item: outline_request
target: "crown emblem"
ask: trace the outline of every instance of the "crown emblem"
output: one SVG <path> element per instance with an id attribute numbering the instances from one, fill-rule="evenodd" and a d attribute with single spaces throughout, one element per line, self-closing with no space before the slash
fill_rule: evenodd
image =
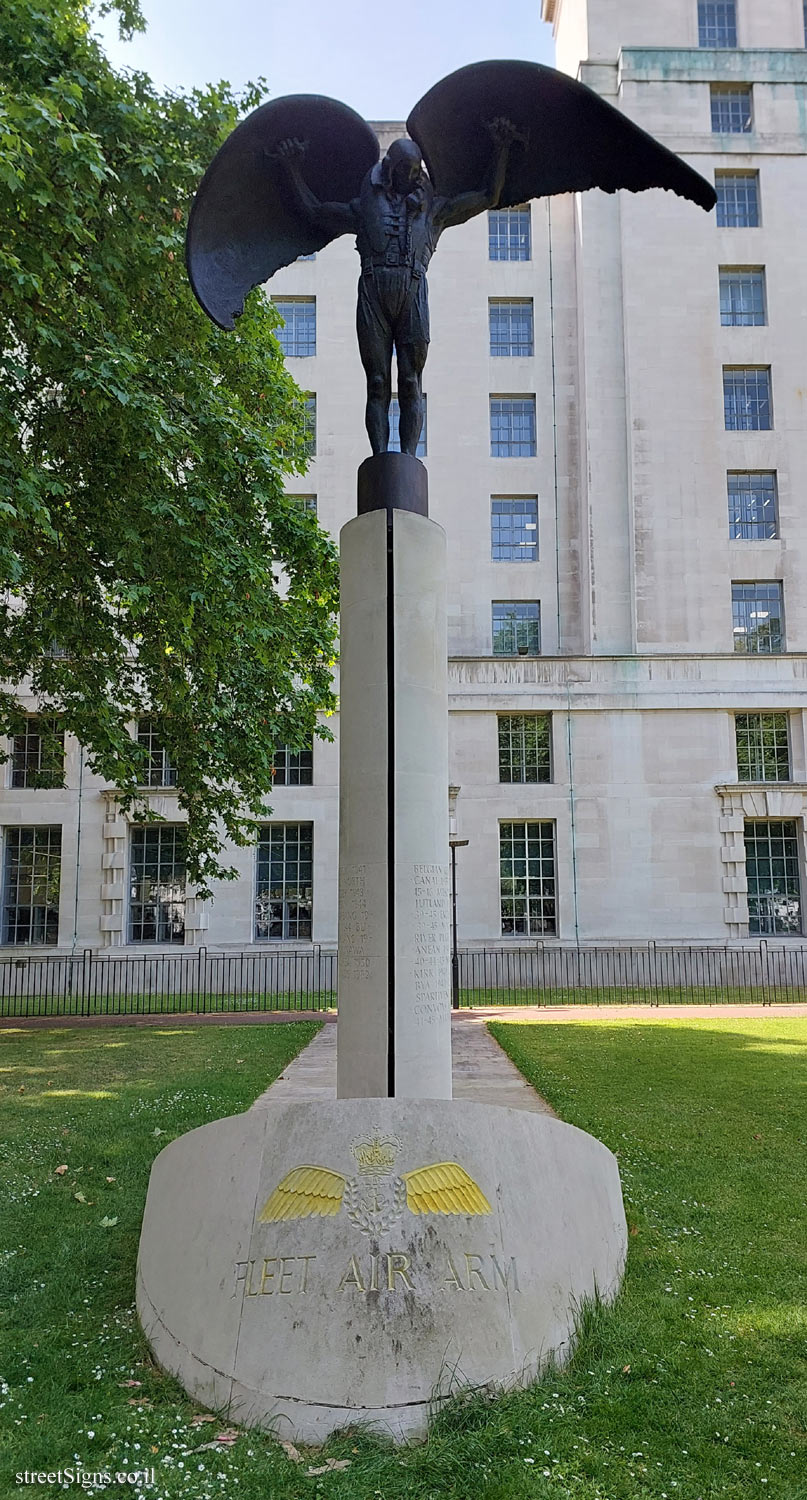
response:
<path id="1" fill-rule="evenodd" d="M 377 1129 L 368 1138 L 354 1141 L 351 1146 L 351 1152 L 357 1162 L 359 1172 L 362 1176 L 383 1177 L 391 1174 L 397 1155 L 401 1148 L 402 1143 L 396 1136 L 383 1138 Z"/>

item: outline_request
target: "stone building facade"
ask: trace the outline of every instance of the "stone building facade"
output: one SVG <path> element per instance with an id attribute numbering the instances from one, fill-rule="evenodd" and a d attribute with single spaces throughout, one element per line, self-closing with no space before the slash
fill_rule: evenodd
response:
<path id="1" fill-rule="evenodd" d="M 430 273 L 433 348 L 426 368 L 427 418 L 423 444 L 432 513 L 449 540 L 450 810 L 457 839 L 459 940 L 468 945 L 658 941 L 719 943 L 804 934 L 807 773 L 807 16 L 802 0 L 542 0 L 544 19 L 554 23 L 558 66 L 593 87 L 717 184 L 719 208 L 712 216 L 667 193 L 571 196 L 477 219 L 445 234 Z M 117 810 L 113 793 L 87 772 L 80 747 L 67 741 L 65 790 L 24 785 L 43 748 L 32 720 L 28 741 L 17 746 L 2 790 L 4 951 L 44 943 L 56 951 L 185 944 L 243 951 L 261 944 L 336 944 L 338 738 L 298 757 L 280 753 L 273 807 L 258 849 L 233 851 L 241 876 L 205 906 L 184 889 L 172 777 L 155 744 L 152 803 L 168 820 L 161 833 L 134 828 Z M 268 289 L 286 319 L 283 337 L 292 374 L 312 396 L 312 465 L 295 490 L 335 537 L 355 508 L 355 471 L 366 454 L 363 380 L 353 328 L 358 261 L 350 238 L 276 275 Z M 377 126 L 384 145 L 403 127 Z"/>

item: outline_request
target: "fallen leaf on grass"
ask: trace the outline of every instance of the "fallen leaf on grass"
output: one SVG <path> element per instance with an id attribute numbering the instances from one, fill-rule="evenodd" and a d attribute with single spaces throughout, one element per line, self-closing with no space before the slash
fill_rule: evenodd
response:
<path id="1" fill-rule="evenodd" d="M 218 1449 L 222 1446 L 229 1446 L 233 1444 L 241 1434 L 239 1430 L 233 1429 L 228 1429 L 217 1435 L 215 1439 L 196 1448 L 189 1451 L 196 1453 Z"/>
<path id="2" fill-rule="evenodd" d="M 286 1440 L 279 1440 L 281 1446 L 290 1460 L 296 1463 L 303 1462 L 303 1457 L 294 1444 Z"/>
<path id="3" fill-rule="evenodd" d="M 141 1388 L 142 1382 L 133 1379 L 129 1379 L 119 1383 L 119 1388 Z"/>
<path id="4" fill-rule="evenodd" d="M 128 1398 L 127 1403 L 128 1405 L 136 1407 L 151 1407 L 153 1403 L 148 1398 L 142 1397 L 138 1397 L 136 1398 Z"/>
<path id="5" fill-rule="evenodd" d="M 113 1217 L 105 1216 L 100 1221 L 101 1227 L 107 1228 L 114 1227 L 118 1222 L 118 1216 Z"/>
<path id="6" fill-rule="evenodd" d="M 155 1138 L 160 1137 L 164 1133 L 162 1129 L 156 1126 L 152 1134 Z"/>
<path id="7" fill-rule="evenodd" d="M 107 1183 L 112 1183 L 116 1182 L 116 1178 L 112 1176 L 107 1176 L 106 1179 L 105 1179 Z"/>
<path id="8" fill-rule="evenodd" d="M 54 1169 L 54 1175 L 58 1175 L 63 1176 L 68 1170 L 68 1164 L 63 1164 Z"/>
<path id="9" fill-rule="evenodd" d="M 323 1465 L 315 1467 L 309 1467 L 306 1472 L 307 1476 L 314 1477 L 335 1470 L 344 1470 L 351 1465 L 351 1460 L 338 1460 L 331 1458 L 326 1460 Z"/>
<path id="10" fill-rule="evenodd" d="M 80 1191 L 76 1191 L 73 1196 L 76 1200 L 82 1203 L 86 1203 L 87 1201 L 85 1195 Z"/>
<path id="11" fill-rule="evenodd" d="M 198 1426 L 205 1423 L 214 1422 L 217 1420 L 216 1416 L 212 1414 L 196 1414 L 191 1421 L 191 1426 Z"/>

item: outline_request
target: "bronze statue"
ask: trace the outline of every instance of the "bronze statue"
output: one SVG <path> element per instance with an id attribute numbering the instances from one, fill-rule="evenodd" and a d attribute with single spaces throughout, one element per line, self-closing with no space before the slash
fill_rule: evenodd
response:
<path id="1" fill-rule="evenodd" d="M 223 328 L 232 328 L 249 290 L 298 257 L 316 251 L 343 233 L 354 233 L 361 262 L 357 317 L 358 346 L 367 378 L 366 426 L 374 455 L 387 451 L 393 349 L 397 357 L 401 450 L 414 455 L 422 423 L 422 373 L 430 341 L 426 271 L 442 231 L 490 208 L 511 206 L 539 197 L 597 187 L 606 191 L 668 188 L 710 210 L 716 201 L 714 189 L 701 176 L 589 88 L 552 69 L 527 62 L 485 62 L 459 69 L 428 92 L 406 120 L 409 137 L 394 142 L 381 162 L 376 134 L 356 113 L 336 101 L 316 96 L 287 96 L 259 107 L 230 135 L 208 170 L 196 196 L 188 227 L 187 264 L 193 290 L 205 311 Z"/>

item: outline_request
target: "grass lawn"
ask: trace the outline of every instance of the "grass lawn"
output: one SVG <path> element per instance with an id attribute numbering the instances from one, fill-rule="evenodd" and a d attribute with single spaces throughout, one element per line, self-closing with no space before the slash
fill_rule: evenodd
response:
<path id="1" fill-rule="evenodd" d="M 619 1153 L 631 1233 L 627 1277 L 616 1309 L 588 1317 L 572 1368 L 492 1404 L 477 1396 L 443 1411 L 426 1445 L 396 1452 L 368 1435 L 345 1434 L 305 1465 L 292 1464 L 271 1437 L 246 1432 L 228 1447 L 204 1448 L 224 1425 L 192 1421 L 199 1411 L 150 1362 L 133 1313 L 133 1276 L 139 1224 L 151 1159 L 172 1135 L 248 1105 L 316 1027 L 310 1025 L 103 1031 L 0 1033 L 3 1185 L 0 1340 L 0 1499 L 28 1492 L 13 1481 L 17 1471 L 70 1465 L 77 1453 L 87 1469 L 156 1468 L 156 1484 L 142 1499 L 294 1500 L 322 1494 L 340 1500 L 706 1500 L 763 1496 L 807 1500 L 807 1019 L 615 1021 L 599 1016 L 564 1025 L 497 1023 L 492 1030 L 565 1119 L 593 1132 Z M 306 1467 L 329 1456 L 350 1461 L 350 1468 L 308 1478 Z"/>

